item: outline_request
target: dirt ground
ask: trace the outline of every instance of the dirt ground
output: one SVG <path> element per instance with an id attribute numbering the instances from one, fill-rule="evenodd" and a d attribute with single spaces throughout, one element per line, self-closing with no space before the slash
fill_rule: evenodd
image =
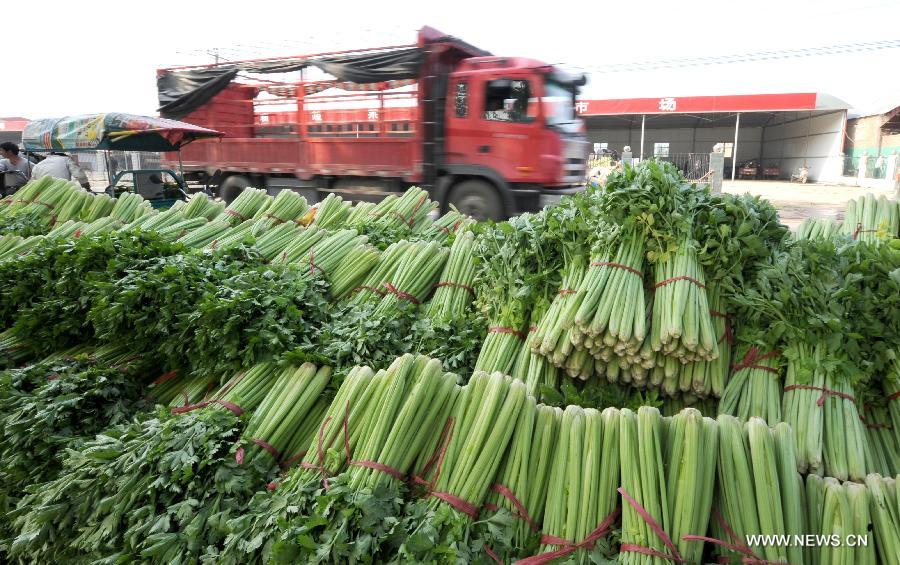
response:
<path id="1" fill-rule="evenodd" d="M 814 183 L 804 184 L 783 181 L 738 180 L 723 182 L 723 192 L 734 194 L 750 193 L 770 200 L 777 207 L 782 222 L 792 228 L 796 228 L 807 217 L 828 217 L 842 221 L 846 208 L 847 201 L 869 193 L 891 197 L 895 191 L 891 189 L 869 189 L 856 187 Z"/>

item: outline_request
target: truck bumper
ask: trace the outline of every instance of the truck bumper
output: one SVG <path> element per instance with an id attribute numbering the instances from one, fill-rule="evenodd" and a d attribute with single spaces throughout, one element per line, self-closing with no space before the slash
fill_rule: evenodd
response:
<path id="1" fill-rule="evenodd" d="M 537 212 L 548 206 L 554 205 L 560 202 L 561 198 L 564 196 L 575 194 L 586 189 L 585 185 L 568 187 L 544 187 L 512 188 L 510 191 L 513 196 L 516 208 L 516 213 Z"/>

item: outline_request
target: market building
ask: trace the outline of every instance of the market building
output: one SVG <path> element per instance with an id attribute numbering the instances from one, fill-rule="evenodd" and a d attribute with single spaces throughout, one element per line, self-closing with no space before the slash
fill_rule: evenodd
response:
<path id="1" fill-rule="evenodd" d="M 900 151 L 900 106 L 895 103 L 862 111 L 851 111 L 848 118 L 846 148 L 845 175 L 852 176 L 862 176 L 873 179 L 884 179 L 888 174 L 888 164 Z"/>
<path id="2" fill-rule="evenodd" d="M 22 132 L 29 121 L 28 119 L 20 117 L 0 117 L 0 143 L 7 142 L 21 143 L 22 136 Z"/>
<path id="3" fill-rule="evenodd" d="M 774 179 L 790 179 L 806 167 L 809 181 L 839 182 L 843 174 L 843 152 L 849 104 L 824 93 L 781 93 L 773 94 L 667 97 L 595 100 L 579 100 L 575 107 L 585 121 L 589 140 L 594 144 L 594 153 L 611 150 L 621 154 L 627 145 L 635 158 L 655 157 L 673 162 L 691 178 L 709 171 L 709 155 L 715 145 L 722 143 L 725 157 L 725 178 Z"/>

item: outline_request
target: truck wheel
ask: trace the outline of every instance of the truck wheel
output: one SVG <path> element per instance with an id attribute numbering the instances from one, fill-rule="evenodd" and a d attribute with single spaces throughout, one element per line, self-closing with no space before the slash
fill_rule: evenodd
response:
<path id="1" fill-rule="evenodd" d="M 239 175 L 230 175 L 219 185 L 219 195 L 226 204 L 229 204 L 234 201 L 243 190 L 251 186 L 250 180 L 243 176 Z"/>
<path id="2" fill-rule="evenodd" d="M 500 195 L 492 184 L 481 180 L 467 180 L 454 187 L 451 191 L 448 200 L 448 204 L 452 204 L 461 212 L 478 220 L 493 220 L 498 221 L 504 218 L 503 204 Z"/>

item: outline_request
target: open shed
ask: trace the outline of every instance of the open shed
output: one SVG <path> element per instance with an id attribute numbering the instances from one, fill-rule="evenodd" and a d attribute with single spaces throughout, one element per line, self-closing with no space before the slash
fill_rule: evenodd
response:
<path id="1" fill-rule="evenodd" d="M 629 145 L 635 158 L 653 157 L 671 161 L 686 171 L 700 169 L 717 143 L 724 145 L 726 178 L 788 178 L 802 166 L 808 166 L 810 180 L 830 181 L 841 177 L 843 165 L 842 154 L 846 128 L 848 104 L 834 97 L 819 93 L 784 93 L 743 95 L 668 97 L 595 100 L 579 100 L 575 107 L 586 123 L 588 137 L 597 152 L 606 149 L 620 153 Z"/>

